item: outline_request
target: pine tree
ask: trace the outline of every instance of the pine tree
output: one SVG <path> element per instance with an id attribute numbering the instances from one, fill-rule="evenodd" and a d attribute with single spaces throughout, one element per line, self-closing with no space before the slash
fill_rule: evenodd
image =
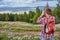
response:
<path id="1" fill-rule="evenodd" d="M 9 15 L 9 21 L 14 21 L 14 15 L 15 14 L 11 13 Z"/>
<path id="2" fill-rule="evenodd" d="M 57 5 L 57 15 L 60 21 L 60 1 Z"/>
<path id="3" fill-rule="evenodd" d="M 18 19 L 18 15 L 16 13 L 14 16 L 14 21 L 17 21 Z"/>
<path id="4" fill-rule="evenodd" d="M 23 16 L 24 14 L 23 19 L 26 23 L 28 19 L 27 18 L 27 13 L 25 11 L 24 13 Z"/>
<path id="5" fill-rule="evenodd" d="M 5 21 L 9 21 L 9 14 L 7 14 L 9 13 L 5 14 Z"/>
<path id="6" fill-rule="evenodd" d="M 58 2 L 57 6 L 54 10 L 52 14 L 56 17 L 56 23 L 60 23 L 60 1 L 58 0 Z"/>
<path id="7" fill-rule="evenodd" d="M 0 21 L 2 21 L 2 14 L 0 14 Z"/>
<path id="8" fill-rule="evenodd" d="M 57 11 L 58 13 L 57 8 L 55 8 L 52 12 L 52 14 L 50 14 L 56 17 L 57 15 Z"/>
<path id="9" fill-rule="evenodd" d="M 44 9 L 47 8 L 49 8 L 49 5 L 48 2 Z"/>
<path id="10" fill-rule="evenodd" d="M 29 11 L 29 22 L 32 23 L 34 15 L 35 15 L 35 12 L 31 11 Z"/>
<path id="11" fill-rule="evenodd" d="M 34 17 L 33 18 L 33 23 L 36 23 L 37 19 L 41 14 L 41 9 L 40 11 L 39 7 L 36 8 L 36 13 Z"/>

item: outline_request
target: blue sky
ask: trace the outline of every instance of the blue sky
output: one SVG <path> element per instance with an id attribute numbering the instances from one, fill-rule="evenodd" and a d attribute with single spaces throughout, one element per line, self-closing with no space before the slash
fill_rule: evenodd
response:
<path id="1" fill-rule="evenodd" d="M 42 6 L 46 6 L 46 5 L 48 1 L 49 6 L 52 7 L 56 7 L 56 4 L 59 3 L 55 0 L 0 0 L 0 7 L 33 7 Z"/>

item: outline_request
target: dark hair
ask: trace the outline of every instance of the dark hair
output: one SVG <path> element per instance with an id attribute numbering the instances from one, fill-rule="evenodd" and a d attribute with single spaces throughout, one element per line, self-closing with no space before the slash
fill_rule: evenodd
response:
<path id="1" fill-rule="evenodd" d="M 45 11 L 48 13 L 46 14 L 51 14 L 51 9 L 50 8 L 46 8 Z"/>

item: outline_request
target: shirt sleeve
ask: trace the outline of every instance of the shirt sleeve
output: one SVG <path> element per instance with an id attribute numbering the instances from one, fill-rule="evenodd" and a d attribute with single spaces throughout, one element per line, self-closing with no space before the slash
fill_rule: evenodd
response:
<path id="1" fill-rule="evenodd" d="M 50 21 L 55 21 L 55 17 L 53 15 L 50 19 Z"/>
<path id="2" fill-rule="evenodd" d="M 44 24 L 45 22 L 45 16 L 44 18 L 40 18 L 40 16 L 37 20 L 37 24 L 38 23 Z"/>

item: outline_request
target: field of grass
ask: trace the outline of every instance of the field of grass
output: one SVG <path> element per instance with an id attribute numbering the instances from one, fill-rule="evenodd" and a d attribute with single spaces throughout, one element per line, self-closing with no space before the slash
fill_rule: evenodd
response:
<path id="1" fill-rule="evenodd" d="M 0 38 L 0 40 L 39 40 L 39 36 L 33 36 L 35 35 L 30 36 L 26 35 L 11 35 L 13 34 L 3 35 L 1 33 Z"/>
<path id="2" fill-rule="evenodd" d="M 42 27 L 40 26 L 28 25 L 28 26 L 24 24 L 13 22 L 0 22 L 0 30 L 4 30 L 15 31 L 41 31 Z M 55 31 L 59 31 L 60 33 L 60 28 L 55 28 Z"/>
<path id="3" fill-rule="evenodd" d="M 0 40 L 40 40 L 40 36 L 39 36 L 39 33 L 37 33 L 41 31 L 42 28 L 41 26 L 34 26 L 34 24 L 28 24 L 28 23 L 24 23 L 24 22 L 0 22 Z M 58 36 L 55 36 L 55 40 L 59 40 L 60 38 Z M 57 28 L 55 29 L 56 30 L 56 32 L 60 32 L 60 28 Z M 25 31 L 27 31 L 26 33 Z M 30 35 L 29 33 L 31 33 Z M 15 34 L 18 33 L 18 34 Z M 25 32 L 25 33 L 24 33 Z M 36 33 L 35 32 L 36 32 Z M 22 34 L 22 35 L 21 35 Z M 34 34 L 35 34 L 35 35 Z"/>
<path id="4" fill-rule="evenodd" d="M 0 30 L 4 30 L 15 31 L 40 31 L 41 29 L 41 27 L 39 26 L 27 26 L 15 23 L 11 24 L 12 23 L 0 23 Z"/>
<path id="5" fill-rule="evenodd" d="M 0 34 L 0 40 L 40 40 L 40 36 L 35 35 L 37 36 L 31 35 L 14 35 L 10 34 L 6 35 L 2 34 L 4 35 Z M 60 40 L 60 38 L 56 36 L 55 35 L 55 40 Z"/>

